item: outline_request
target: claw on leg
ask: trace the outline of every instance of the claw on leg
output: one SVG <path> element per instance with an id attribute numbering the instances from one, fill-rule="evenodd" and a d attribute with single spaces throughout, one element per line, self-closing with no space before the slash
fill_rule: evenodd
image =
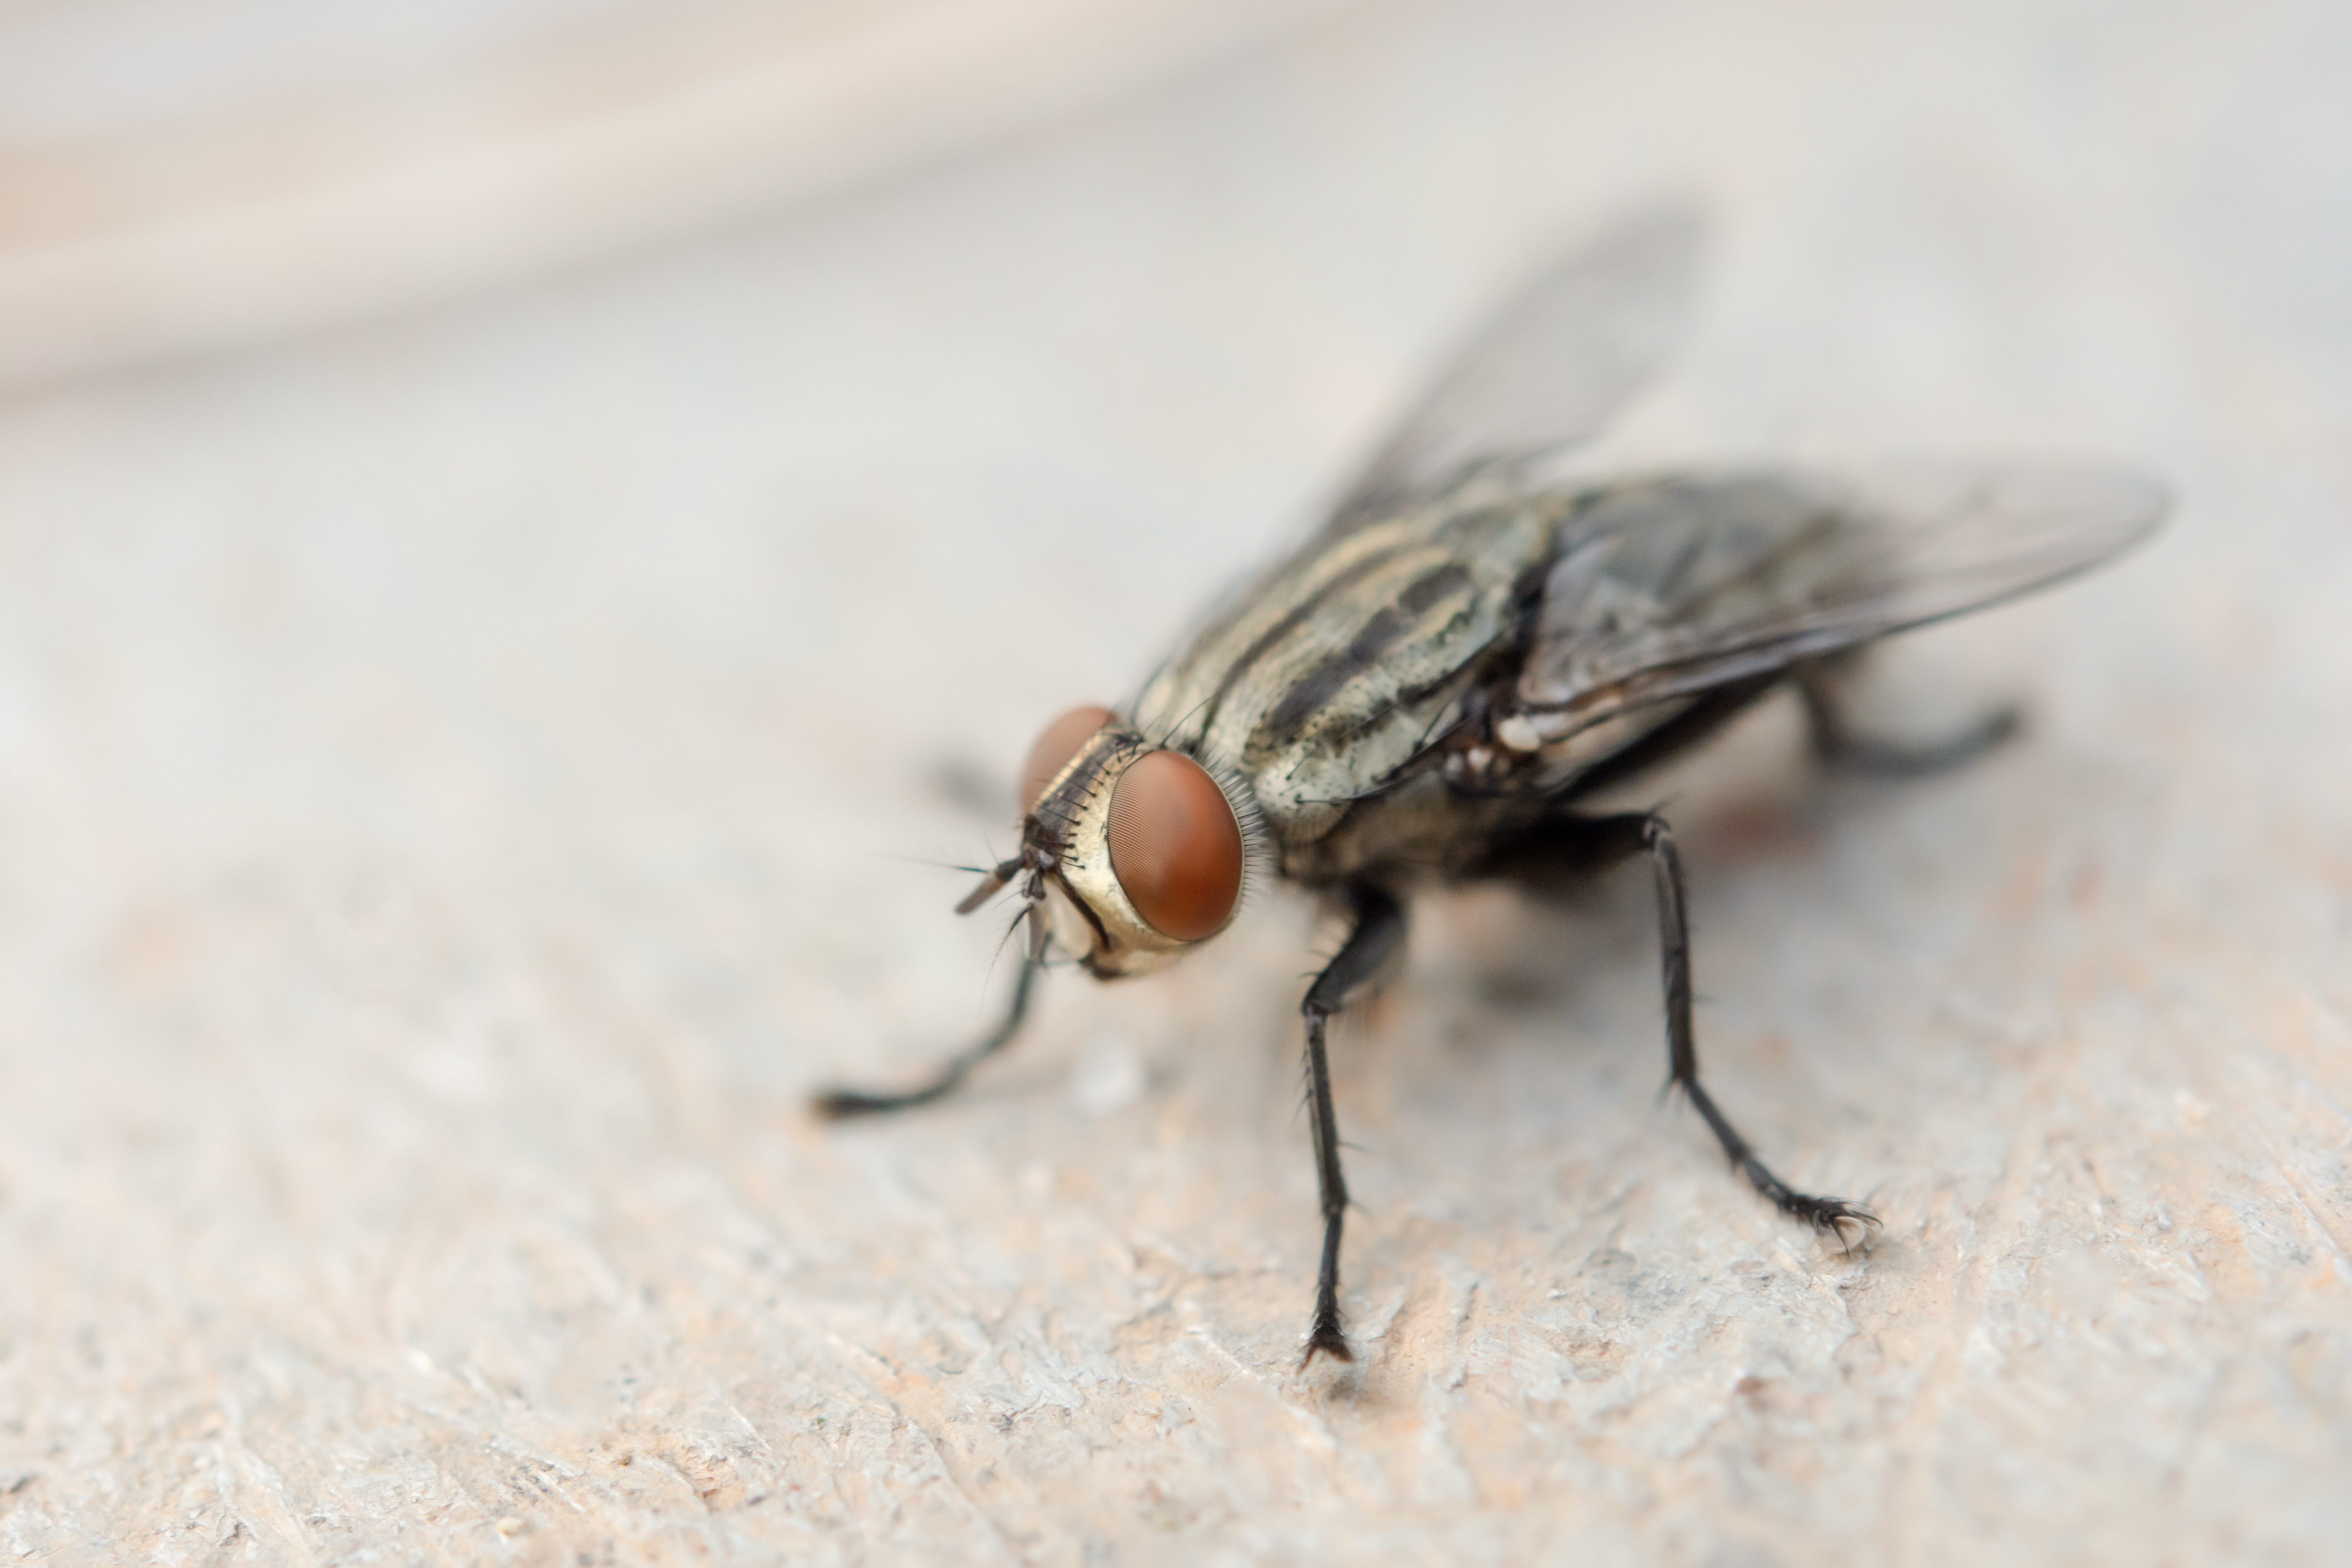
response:
<path id="1" fill-rule="evenodd" d="M 1337 1320 L 1326 1323 L 1318 1319 L 1310 1332 L 1306 1348 L 1297 1366 L 1302 1373 L 1311 1366 L 1318 1354 L 1327 1355 L 1336 1362 L 1351 1364 L 1357 1358 Z"/>

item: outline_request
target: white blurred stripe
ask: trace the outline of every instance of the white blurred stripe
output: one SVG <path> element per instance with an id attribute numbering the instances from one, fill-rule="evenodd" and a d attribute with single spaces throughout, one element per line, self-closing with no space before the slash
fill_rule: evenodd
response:
<path id="1" fill-rule="evenodd" d="M 782 7 L 719 2 L 651 19 L 637 14 L 563 43 L 381 90 L 303 95 L 298 82 L 284 100 L 79 145 L 0 147 L 0 385 L 16 385 L 220 348 L 530 276 L 562 263 L 844 188 L 991 135 L 1076 111 L 1345 4 L 1345 0 L 910 0 Z"/>

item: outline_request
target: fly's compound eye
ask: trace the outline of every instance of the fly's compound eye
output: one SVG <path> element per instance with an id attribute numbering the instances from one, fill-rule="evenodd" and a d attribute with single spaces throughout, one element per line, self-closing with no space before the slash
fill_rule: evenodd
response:
<path id="1" fill-rule="evenodd" d="M 1034 809 L 1048 785 L 1090 737 L 1116 717 L 1109 709 L 1100 707 L 1079 707 L 1064 713 L 1048 726 L 1033 748 L 1024 773 L 1021 800 L 1024 812 Z"/>
<path id="2" fill-rule="evenodd" d="M 1113 791 L 1107 831 L 1112 870 L 1138 913 L 1157 931 L 1178 942 L 1196 942 L 1218 931 L 1231 916 L 1241 891 L 1244 854 L 1242 829 L 1230 803 L 1213 777 L 1197 763 L 1179 752 L 1161 751 L 1146 754 L 1124 770 Z"/>

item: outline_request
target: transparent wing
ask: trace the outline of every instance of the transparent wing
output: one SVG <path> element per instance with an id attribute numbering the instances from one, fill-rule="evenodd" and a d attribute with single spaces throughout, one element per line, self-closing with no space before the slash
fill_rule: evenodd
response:
<path id="1" fill-rule="evenodd" d="M 1995 468 L 1909 468 L 1847 482 L 1768 472 L 1674 478 L 1602 491 L 1565 526 L 1545 583 L 1537 629 L 1517 689 L 1519 715 L 1547 745 L 1631 710 L 1696 693 L 2028 593 L 2093 567 L 2147 536 L 2168 508 L 2167 489 L 2141 474 L 2084 466 L 2017 465 Z"/>
<path id="2" fill-rule="evenodd" d="M 1691 313 L 1704 245 L 1703 225 L 1693 210 L 1677 206 L 1644 212 L 1554 263 L 1482 324 L 1422 401 L 1401 420 L 1333 515 L 1331 529 L 1343 531 L 1412 496 L 1450 483 L 1469 468 L 1525 463 L 1591 438 L 1666 357 Z"/>

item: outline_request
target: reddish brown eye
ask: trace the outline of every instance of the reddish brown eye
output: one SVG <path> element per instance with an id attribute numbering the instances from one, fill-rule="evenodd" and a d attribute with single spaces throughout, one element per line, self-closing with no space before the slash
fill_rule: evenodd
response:
<path id="1" fill-rule="evenodd" d="M 1024 812 L 1034 809 L 1048 784 L 1089 738 L 1116 717 L 1108 709 L 1098 707 L 1079 707 L 1063 714 L 1048 726 L 1033 748 L 1024 775 L 1021 800 Z"/>
<path id="2" fill-rule="evenodd" d="M 1107 837 L 1113 871 L 1137 910 L 1154 930 L 1181 942 L 1199 941 L 1221 929 L 1234 909 L 1242 883 L 1244 847 L 1240 826 L 1221 787 L 1200 764 L 1176 752 L 1149 752 L 1124 771 L 1113 791 Z"/>

